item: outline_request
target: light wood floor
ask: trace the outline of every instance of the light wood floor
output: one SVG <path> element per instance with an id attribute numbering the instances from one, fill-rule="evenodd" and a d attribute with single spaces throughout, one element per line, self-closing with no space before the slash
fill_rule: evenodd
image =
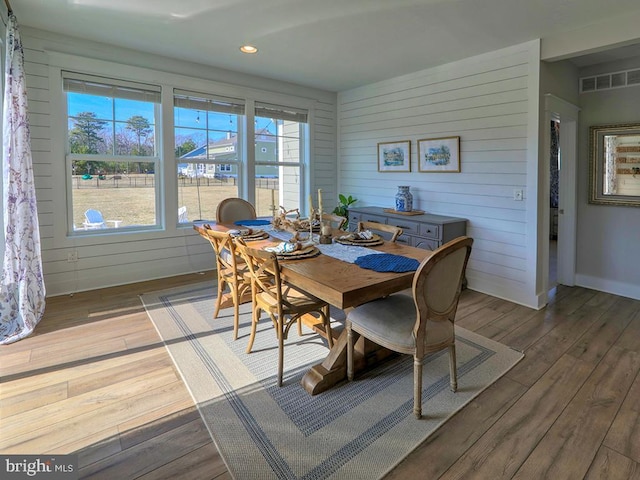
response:
<path id="1" fill-rule="evenodd" d="M 498 479 L 640 479 L 640 302 L 581 288 L 559 287 L 549 306 L 539 312 L 468 290 L 462 293 L 457 324 L 526 352 L 524 360 L 455 416 L 388 475 L 387 479 Z M 170 358 L 139 301 L 138 294 L 204 280 L 210 274 L 186 276 L 48 299 L 46 314 L 32 336 L 14 344 L 0 347 L 0 452 L 25 454 L 78 453 L 81 478 L 128 479 L 224 479 L 231 478 Z"/>

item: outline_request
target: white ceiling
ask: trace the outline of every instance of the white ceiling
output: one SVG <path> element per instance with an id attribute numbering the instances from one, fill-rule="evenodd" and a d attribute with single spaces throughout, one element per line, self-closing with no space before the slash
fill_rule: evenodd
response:
<path id="1" fill-rule="evenodd" d="M 640 12 L 639 0 L 127 0 L 10 0 L 19 24 L 81 38 L 332 91 L 340 91 L 438 65 L 538 38 L 545 39 L 607 19 Z M 240 54 L 239 46 L 246 43 L 254 44 L 260 49 L 257 55 Z"/>

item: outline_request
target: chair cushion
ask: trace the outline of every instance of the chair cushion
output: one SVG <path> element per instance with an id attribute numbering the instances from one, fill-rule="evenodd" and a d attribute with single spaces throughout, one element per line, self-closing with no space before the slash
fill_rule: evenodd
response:
<path id="1" fill-rule="evenodd" d="M 413 330 L 416 320 L 416 308 L 412 296 L 399 293 L 358 306 L 348 313 L 347 318 L 352 324 L 352 329 L 362 334 L 366 337 L 384 346 L 402 351 L 415 349 L 415 341 L 413 335 Z"/>
<path id="2" fill-rule="evenodd" d="M 364 304 L 355 308 L 348 314 L 347 318 L 352 324 L 352 329 L 381 345 L 399 352 L 411 353 L 415 348 L 415 342 L 413 331 L 417 317 L 417 310 L 412 296 L 405 293 L 399 293 Z M 438 344 L 446 341 L 452 337 L 454 333 L 452 323 L 448 321 L 429 321 L 427 325 L 425 344 Z"/>

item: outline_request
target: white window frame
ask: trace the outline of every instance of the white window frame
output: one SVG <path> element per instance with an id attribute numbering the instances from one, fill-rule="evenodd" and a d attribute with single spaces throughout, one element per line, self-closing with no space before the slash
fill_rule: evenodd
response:
<path id="1" fill-rule="evenodd" d="M 163 169 L 162 160 L 162 117 L 161 86 L 146 83 L 130 82 L 115 78 L 84 74 L 66 70 L 61 70 L 63 88 L 66 79 L 100 83 L 106 85 L 111 85 L 117 90 L 121 88 L 125 91 L 129 88 L 134 89 L 145 88 L 157 92 L 157 99 L 154 103 L 154 156 L 141 156 L 93 154 L 73 154 L 69 152 L 69 122 L 67 92 L 72 90 L 65 90 L 62 95 L 62 102 L 65 121 L 64 129 L 65 147 L 65 178 L 67 189 L 67 233 L 68 237 L 119 234 L 126 232 L 157 230 L 163 229 L 162 214 L 162 173 Z M 73 177 L 72 166 L 74 161 L 85 159 L 98 162 L 141 162 L 154 164 L 154 191 L 156 219 L 156 223 L 139 226 L 126 226 L 117 228 L 95 229 L 76 229 L 73 214 Z M 108 98 L 128 98 L 125 96 L 119 96 L 115 95 Z"/>

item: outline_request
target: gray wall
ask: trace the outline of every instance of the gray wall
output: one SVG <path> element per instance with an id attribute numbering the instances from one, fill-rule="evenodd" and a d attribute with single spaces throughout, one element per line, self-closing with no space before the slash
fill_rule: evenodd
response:
<path id="1" fill-rule="evenodd" d="M 640 299 L 640 255 L 638 249 L 640 242 L 640 208 L 594 205 L 588 203 L 589 189 L 589 127 L 593 125 L 631 123 L 640 123 L 640 86 L 629 87 L 580 94 L 580 124 L 578 170 L 578 180 L 577 271 L 576 282 L 581 285 Z M 579 70 L 581 77 L 630 69 L 640 68 L 640 57 L 629 61 L 604 64 Z"/>

